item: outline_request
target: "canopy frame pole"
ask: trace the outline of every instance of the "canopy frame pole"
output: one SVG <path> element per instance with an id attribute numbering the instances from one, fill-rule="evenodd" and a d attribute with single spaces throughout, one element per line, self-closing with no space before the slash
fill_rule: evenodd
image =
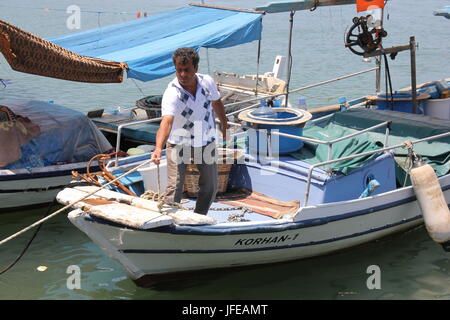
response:
<path id="1" fill-rule="evenodd" d="M 228 7 L 212 5 L 204 4 L 192 3 L 188 3 L 189 6 L 193 6 L 209 8 L 225 10 L 231 11 L 242 12 L 260 14 L 266 14 L 266 12 L 264 11 L 255 10 L 236 8 Z"/>
<path id="2" fill-rule="evenodd" d="M 207 47 L 204 49 L 206 49 L 206 53 L 207 65 L 208 74 L 211 75 L 210 66 L 209 51 Z M 204 0 L 201 0 L 201 4 L 204 5 Z"/>
<path id="3" fill-rule="evenodd" d="M 376 92 L 378 95 L 381 91 L 381 56 L 377 56 L 376 59 L 376 65 L 378 68 L 376 71 Z M 384 25 L 384 8 L 382 8 L 381 11 L 381 27 L 385 26 Z M 380 44 L 381 45 L 382 43 L 382 39 L 381 37 Z"/>
<path id="4" fill-rule="evenodd" d="M 209 53 L 208 48 L 205 48 L 206 50 L 207 68 L 209 76 L 211 74 L 210 65 Z"/>
<path id="5" fill-rule="evenodd" d="M 258 95 L 259 76 L 260 59 L 261 47 L 261 39 L 258 40 L 257 57 L 256 75 L 255 92 L 255 97 L 259 96 Z"/>
<path id="6" fill-rule="evenodd" d="M 411 35 L 410 40 L 410 50 L 411 76 L 412 98 L 412 111 L 415 115 L 417 112 L 418 103 L 417 100 L 417 88 L 416 67 L 416 44 L 415 37 Z"/>
<path id="7" fill-rule="evenodd" d="M 296 11 L 292 11 L 291 10 L 289 19 L 290 27 L 289 34 L 288 55 L 287 77 L 285 100 L 285 107 L 288 107 L 289 89 L 290 82 L 291 78 L 292 66 L 293 63 L 292 58 L 292 51 L 291 53 L 292 47 L 292 43 L 293 23 L 293 19 L 295 12 Z"/>

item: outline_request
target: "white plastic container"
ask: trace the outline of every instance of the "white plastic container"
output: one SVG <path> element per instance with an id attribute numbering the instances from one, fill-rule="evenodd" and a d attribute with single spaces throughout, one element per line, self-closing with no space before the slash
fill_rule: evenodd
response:
<path id="1" fill-rule="evenodd" d="M 443 99 L 429 99 L 425 101 L 424 111 L 425 115 L 441 119 L 450 120 L 450 98 L 447 98 Z"/>
<path id="2" fill-rule="evenodd" d="M 143 179 L 144 187 L 146 191 L 151 190 L 158 193 L 158 176 L 157 167 L 155 164 L 151 164 L 148 166 L 136 170 L 142 175 Z M 160 175 L 160 192 L 163 194 L 167 185 L 167 163 L 165 160 L 160 163 L 159 167 Z"/>
<path id="3" fill-rule="evenodd" d="M 306 101 L 306 97 L 301 97 L 299 98 L 298 99 L 298 109 L 305 110 L 307 110 Z"/>
<path id="4" fill-rule="evenodd" d="M 153 145 L 141 145 L 137 146 L 137 148 L 143 150 L 145 154 L 146 153 L 151 153 L 155 148 L 155 146 Z"/>

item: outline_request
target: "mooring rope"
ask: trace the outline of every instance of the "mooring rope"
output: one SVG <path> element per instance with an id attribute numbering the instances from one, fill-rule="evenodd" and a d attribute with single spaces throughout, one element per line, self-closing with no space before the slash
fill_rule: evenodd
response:
<path id="1" fill-rule="evenodd" d="M 53 213 L 42 219 L 25 228 L 14 234 L 0 241 L 0 246 L 9 241 L 15 238 L 29 230 L 56 216 L 58 214 L 64 211 L 70 207 L 83 200 L 95 194 L 101 190 L 112 184 L 131 173 L 144 166 L 154 161 L 150 159 L 145 161 L 139 165 L 106 184 L 101 187 L 95 191 L 89 193 L 85 196 L 67 205 Z"/>

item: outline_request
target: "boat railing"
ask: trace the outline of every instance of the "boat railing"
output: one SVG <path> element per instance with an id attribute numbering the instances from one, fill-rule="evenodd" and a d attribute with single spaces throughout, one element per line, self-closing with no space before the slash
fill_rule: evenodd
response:
<path id="1" fill-rule="evenodd" d="M 403 143 L 388 147 L 381 148 L 377 150 L 373 150 L 348 156 L 322 162 L 312 165 L 309 169 L 308 173 L 307 184 L 304 199 L 304 205 L 302 206 L 307 206 L 310 192 L 310 188 L 311 184 L 312 174 L 315 168 L 331 164 L 338 162 L 366 156 L 381 152 L 385 152 L 391 150 L 399 148 L 405 148 L 407 143 Z M 407 141 L 412 145 L 423 142 L 439 139 L 445 137 L 450 136 L 450 132 L 446 132 L 448 133 L 444 133 L 425 138 L 412 141 Z"/>
<path id="2" fill-rule="evenodd" d="M 330 141 L 326 141 L 298 136 L 284 133 L 276 131 L 270 132 L 270 134 L 281 136 L 293 139 L 300 140 L 311 143 L 319 144 L 323 144 L 328 146 L 328 151 L 327 160 L 331 160 L 332 154 L 332 146 L 336 143 L 344 140 L 349 139 L 354 137 L 379 128 L 386 126 L 384 145 L 387 146 L 391 123 L 391 121 L 386 121 L 376 125 L 356 132 Z M 269 146 L 268 150 L 271 151 L 271 139 L 269 134 L 268 137 L 268 142 Z"/>
<path id="3" fill-rule="evenodd" d="M 234 115 L 246 110 L 254 108 L 260 105 L 258 104 L 260 103 L 255 103 L 257 104 L 253 104 L 249 106 L 232 112 L 226 114 L 227 117 Z M 242 103 L 244 103 L 243 101 Z M 227 104 L 226 106 L 228 106 Z"/>
<path id="4" fill-rule="evenodd" d="M 158 117 L 160 118 L 155 118 L 142 120 L 125 123 L 118 126 L 117 132 L 116 151 L 120 150 L 121 134 L 123 128 L 126 127 L 141 124 L 147 123 L 160 122 L 162 118 L 163 117 Z M 118 156 L 116 153 L 115 160 L 115 165 L 117 168 L 118 164 Z"/>
<path id="5" fill-rule="evenodd" d="M 300 140 L 305 142 L 319 144 L 328 145 L 327 161 L 331 160 L 333 144 L 344 140 L 349 139 L 354 137 L 377 129 L 385 126 L 386 128 L 384 142 L 384 146 L 388 146 L 388 140 L 392 121 L 386 121 L 373 126 L 347 135 L 330 141 L 326 141 L 300 136 L 284 133 L 270 129 L 256 129 L 259 131 L 267 132 L 268 157 L 271 157 L 272 143 L 271 135 L 276 135 L 285 137 L 296 140 Z M 228 122 L 229 125 L 234 126 L 242 126 L 242 124 L 230 122 Z M 232 135 L 237 135 L 236 133 Z"/>
<path id="6" fill-rule="evenodd" d="M 295 89 L 291 90 L 287 92 L 274 94 L 270 95 L 265 95 L 264 97 L 265 99 L 270 98 L 275 98 L 281 96 L 286 96 L 290 94 L 309 89 L 315 87 L 327 84 L 333 82 L 360 75 L 366 73 L 379 70 L 379 66 L 364 70 L 354 73 L 338 77 L 313 84 Z M 225 107 L 229 107 L 234 106 L 241 104 L 260 100 L 262 98 L 259 96 L 253 98 L 237 102 L 226 104 Z"/>

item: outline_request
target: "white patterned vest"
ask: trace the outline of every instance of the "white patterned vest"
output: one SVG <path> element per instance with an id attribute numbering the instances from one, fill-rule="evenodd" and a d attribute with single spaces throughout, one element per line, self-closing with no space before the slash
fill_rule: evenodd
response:
<path id="1" fill-rule="evenodd" d="M 206 75 L 197 74 L 198 85 L 195 98 L 179 85 L 177 78 L 170 83 L 163 97 L 163 114 L 170 114 L 174 115 L 174 122 L 167 142 L 178 145 L 185 145 L 195 147 L 201 147 L 215 141 L 215 133 L 214 114 L 212 108 L 211 100 L 218 100 L 220 97 L 214 82 L 210 76 Z M 176 93 L 176 99 L 172 96 Z M 166 94 L 171 96 L 166 98 Z M 170 108 L 170 113 L 166 110 Z"/>

